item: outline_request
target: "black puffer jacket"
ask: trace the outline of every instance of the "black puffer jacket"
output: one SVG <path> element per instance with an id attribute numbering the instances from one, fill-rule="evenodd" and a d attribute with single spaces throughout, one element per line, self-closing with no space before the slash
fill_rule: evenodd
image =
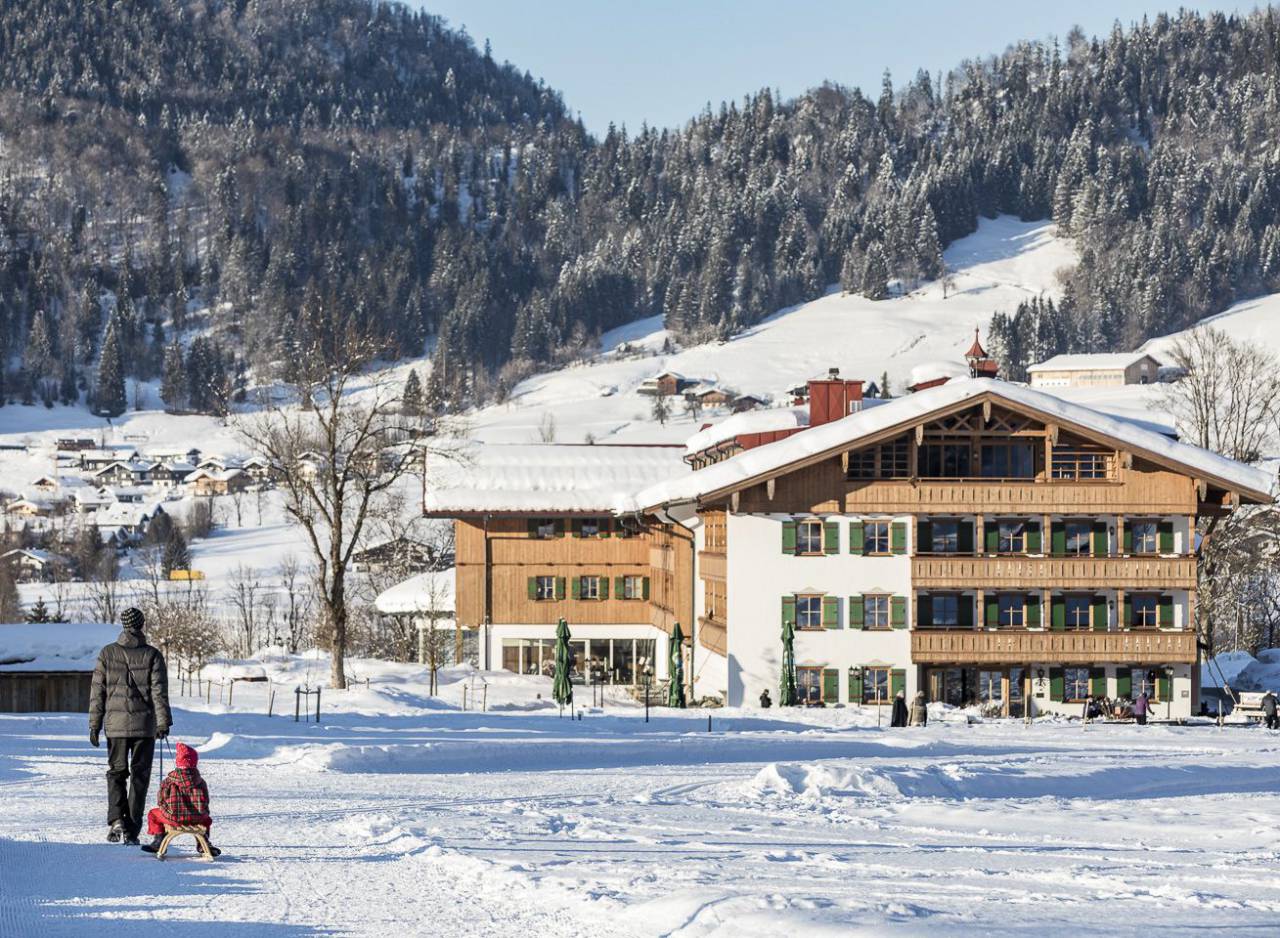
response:
<path id="1" fill-rule="evenodd" d="M 116 642 L 103 648 L 98 657 L 91 688 L 89 717 L 91 733 L 103 729 L 109 738 L 154 738 L 158 731 L 167 731 L 172 724 L 167 687 L 167 668 L 162 653 L 147 643 L 141 630 L 124 629 Z"/>

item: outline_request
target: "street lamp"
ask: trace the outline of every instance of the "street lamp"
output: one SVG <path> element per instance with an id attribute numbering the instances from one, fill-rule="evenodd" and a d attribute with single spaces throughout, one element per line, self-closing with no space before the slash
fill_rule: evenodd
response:
<path id="1" fill-rule="evenodd" d="M 647 663 L 643 669 L 645 696 L 645 722 L 648 723 L 650 718 L 649 712 L 650 706 L 650 690 L 653 674 L 653 668 L 651 663 Z"/>

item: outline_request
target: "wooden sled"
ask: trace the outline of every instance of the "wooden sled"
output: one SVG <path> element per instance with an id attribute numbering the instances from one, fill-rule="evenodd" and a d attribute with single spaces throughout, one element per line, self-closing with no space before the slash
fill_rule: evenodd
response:
<path id="1" fill-rule="evenodd" d="M 166 825 L 163 839 L 156 853 L 157 860 L 164 860 L 169 846 L 174 839 L 182 835 L 190 835 L 195 839 L 201 859 L 210 861 L 214 859 L 207 837 L 204 826 L 172 826 Z"/>

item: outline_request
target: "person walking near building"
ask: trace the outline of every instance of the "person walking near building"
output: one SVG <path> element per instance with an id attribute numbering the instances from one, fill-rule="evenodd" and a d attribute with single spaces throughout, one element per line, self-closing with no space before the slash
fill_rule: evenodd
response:
<path id="1" fill-rule="evenodd" d="M 766 687 L 762 692 L 759 699 L 759 704 L 761 708 L 766 709 L 771 708 L 772 702 L 769 691 Z"/>
<path id="2" fill-rule="evenodd" d="M 909 718 L 908 722 L 910 726 L 926 726 L 928 717 L 924 691 L 917 691 L 913 698 L 910 708 Z"/>
<path id="3" fill-rule="evenodd" d="M 172 724 L 167 685 L 167 665 L 160 651 L 147 643 L 143 631 L 145 620 L 142 611 L 131 607 L 122 614 L 123 629 L 115 642 L 101 649 L 92 679 L 89 714 L 89 740 L 94 747 L 100 746 L 100 734 L 105 730 L 108 747 L 107 779 L 109 842 L 137 845 L 145 811 L 156 739 L 165 739 Z"/>
<path id="4" fill-rule="evenodd" d="M 1261 700 L 1261 709 L 1264 716 L 1265 725 L 1267 729 L 1280 729 L 1280 714 L 1278 714 L 1278 700 L 1276 694 L 1272 691 L 1268 690 Z"/>
<path id="5" fill-rule="evenodd" d="M 899 690 L 893 700 L 891 716 L 891 727 L 906 727 L 908 722 L 908 714 L 904 691 Z"/>
<path id="6" fill-rule="evenodd" d="M 1132 709 L 1133 715 L 1138 725 L 1146 725 L 1150 705 L 1147 693 L 1143 691 L 1134 702 Z"/>

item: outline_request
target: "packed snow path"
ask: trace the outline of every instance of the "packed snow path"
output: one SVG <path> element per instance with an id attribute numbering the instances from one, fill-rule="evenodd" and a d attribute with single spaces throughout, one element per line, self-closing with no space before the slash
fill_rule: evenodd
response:
<path id="1" fill-rule="evenodd" d="M 717 711 L 708 735 L 705 712 L 660 716 L 648 725 L 631 710 L 571 721 L 548 714 L 431 712 L 412 717 L 335 714 L 321 727 L 241 713 L 217 714 L 178 709 L 176 736 L 201 746 L 215 813 L 214 839 L 227 853 L 212 865 L 192 859 L 185 843 L 168 863 L 104 841 L 104 752 L 87 746 L 82 717 L 0 715 L 0 936 L 102 935 L 116 933 L 186 936 L 421 935 L 733 935 L 871 932 L 989 934 L 1027 930 L 1168 934 L 1215 926 L 1239 935 L 1274 934 L 1280 918 L 1280 736 L 1259 729 L 1018 723 L 934 724 L 923 730 L 880 730 L 855 710 L 760 715 Z"/>

